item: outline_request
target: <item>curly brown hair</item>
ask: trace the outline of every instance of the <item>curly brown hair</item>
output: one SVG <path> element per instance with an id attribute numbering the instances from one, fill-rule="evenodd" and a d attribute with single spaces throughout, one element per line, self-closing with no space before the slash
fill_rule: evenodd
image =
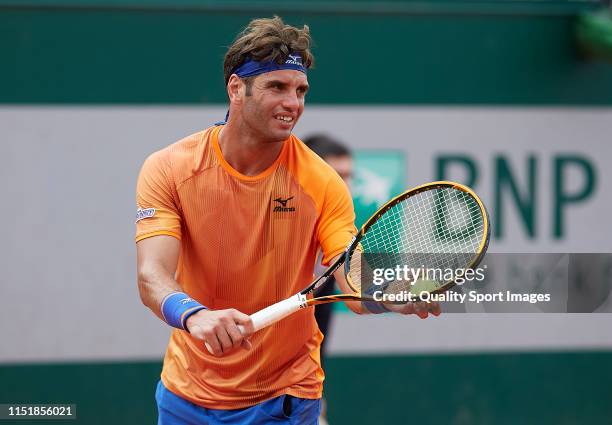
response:
<path id="1" fill-rule="evenodd" d="M 305 68 L 311 68 L 314 64 L 314 58 L 310 50 L 311 40 L 309 28 L 306 24 L 301 29 L 285 24 L 280 17 L 275 16 L 271 18 L 254 19 L 248 25 L 236 38 L 228 50 L 224 58 L 224 78 L 226 86 L 234 70 L 242 64 L 246 59 L 251 58 L 257 61 L 274 61 L 279 64 L 283 64 L 291 53 L 299 53 L 302 58 L 302 62 Z M 253 77 L 245 78 L 248 90 Z"/>

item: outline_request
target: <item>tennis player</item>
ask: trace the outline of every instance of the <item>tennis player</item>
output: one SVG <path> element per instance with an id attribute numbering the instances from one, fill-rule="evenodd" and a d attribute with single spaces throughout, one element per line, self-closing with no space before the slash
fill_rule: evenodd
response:
<path id="1" fill-rule="evenodd" d="M 317 424 L 324 376 L 320 365 L 319 348 L 322 339 L 311 309 L 305 309 L 255 334 L 248 315 L 295 293 L 311 282 L 317 253 L 321 249 L 326 265 L 343 252 L 355 232 L 353 207 L 346 185 L 330 167 L 291 133 L 302 113 L 308 86 L 307 72 L 313 63 L 308 26 L 293 28 L 277 18 L 253 20 L 229 47 L 224 60 L 224 76 L 230 105 L 226 121 L 185 138 L 151 155 L 144 163 L 137 184 L 137 232 L 138 282 L 142 302 L 174 329 L 170 338 L 156 395 L 160 424 L 263 424 L 274 423 Z M 423 317 L 436 306 L 410 305 L 388 307 L 402 313 L 416 313 Z M 368 313 L 358 302 L 348 306 L 359 313 Z M 349 289 L 341 273 L 337 274 L 338 284 Z M 211 346 L 212 354 L 206 349 L 204 342 Z"/>

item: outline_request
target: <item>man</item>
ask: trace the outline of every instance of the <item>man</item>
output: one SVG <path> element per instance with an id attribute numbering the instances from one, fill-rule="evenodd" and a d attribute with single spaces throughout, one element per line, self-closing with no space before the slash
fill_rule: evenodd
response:
<path id="1" fill-rule="evenodd" d="M 171 335 L 156 395 L 160 424 L 214 423 L 317 423 L 323 378 L 319 357 L 320 336 L 311 309 L 305 309 L 255 334 L 248 315 L 295 293 L 311 281 L 316 254 L 320 246 L 326 265 L 341 253 L 355 232 L 353 207 L 346 186 L 334 171 L 290 133 L 304 110 L 304 99 L 308 90 L 307 69 L 313 64 L 308 27 L 294 28 L 277 18 L 253 20 L 229 48 L 224 60 L 224 76 L 230 105 L 226 123 L 201 131 L 151 155 L 143 165 L 137 185 L 137 234 L 138 284 L 143 303 L 175 329 Z M 414 306 L 392 307 L 403 313 L 417 312 Z M 360 303 L 352 303 L 348 307 L 362 313 Z M 428 313 L 425 305 L 418 312 L 422 317 Z M 340 287 L 347 283 L 337 276 Z"/>

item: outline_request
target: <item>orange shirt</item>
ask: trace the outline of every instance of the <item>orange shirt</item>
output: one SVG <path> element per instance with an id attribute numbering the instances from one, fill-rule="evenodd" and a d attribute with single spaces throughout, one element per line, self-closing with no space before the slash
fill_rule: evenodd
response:
<path id="1" fill-rule="evenodd" d="M 355 233 L 353 205 L 347 187 L 334 170 L 293 135 L 285 141 L 279 157 L 268 169 L 256 176 L 245 176 L 233 169 L 223 158 L 217 139 L 220 127 L 213 127 L 188 137 L 153 154 L 145 161 L 138 180 L 137 195 L 138 214 L 136 241 L 158 235 L 171 235 L 181 240 L 181 251 L 176 277 L 185 292 L 210 309 L 235 309 L 250 314 L 297 293 L 311 282 L 318 248 L 322 248 L 325 264 L 343 251 Z M 314 318 L 313 308 L 306 308 L 252 336 L 252 350 L 237 349 L 219 358 L 210 355 L 203 344 L 185 331 L 174 329 L 164 359 L 162 381 L 169 390 L 199 405 L 217 409 L 235 409 L 250 406 L 282 394 L 311 399 L 321 397 L 324 374 L 320 366 L 319 349 L 322 338 Z"/>

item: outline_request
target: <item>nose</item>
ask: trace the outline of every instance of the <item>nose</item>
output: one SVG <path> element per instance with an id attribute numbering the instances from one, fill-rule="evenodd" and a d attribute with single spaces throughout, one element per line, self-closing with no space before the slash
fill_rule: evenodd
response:
<path id="1" fill-rule="evenodd" d="M 300 107 L 301 101 L 297 94 L 298 93 L 296 93 L 292 91 L 288 91 L 288 93 L 284 96 L 282 104 L 284 108 L 294 113 L 297 113 Z"/>

